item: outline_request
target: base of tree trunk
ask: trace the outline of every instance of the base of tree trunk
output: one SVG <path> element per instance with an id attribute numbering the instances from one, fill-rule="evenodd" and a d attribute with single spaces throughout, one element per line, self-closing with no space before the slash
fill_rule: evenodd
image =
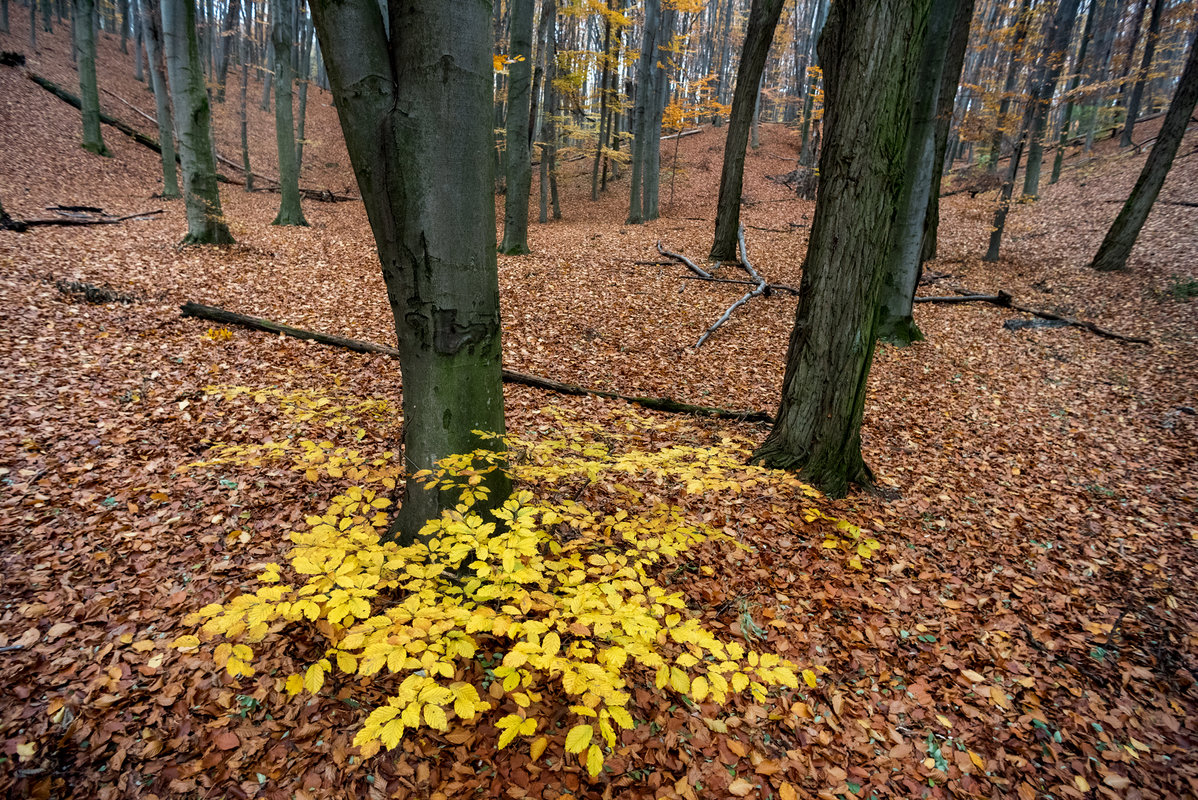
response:
<path id="1" fill-rule="evenodd" d="M 235 241 L 225 225 L 221 224 L 217 229 L 206 232 L 203 234 L 195 234 L 189 233 L 180 241 L 180 246 L 203 245 L 228 245 L 235 244 Z"/>
<path id="2" fill-rule="evenodd" d="M 879 340 L 898 348 L 902 348 L 919 341 L 924 341 L 925 337 L 911 317 L 895 319 L 883 319 L 878 322 L 877 336 Z"/>
<path id="3" fill-rule="evenodd" d="M 281 209 L 278 214 L 271 224 L 277 226 L 297 226 L 308 227 L 309 225 L 301 210 L 298 214 L 286 214 Z"/>
<path id="4" fill-rule="evenodd" d="M 827 458 L 812 458 L 808 455 L 795 455 L 782 445 L 768 439 L 751 455 L 750 462 L 774 469 L 778 469 L 796 473 L 801 480 L 821 490 L 830 498 L 845 497 L 851 485 L 873 491 L 874 487 L 874 475 L 859 453 L 849 457 L 846 463 Z"/>

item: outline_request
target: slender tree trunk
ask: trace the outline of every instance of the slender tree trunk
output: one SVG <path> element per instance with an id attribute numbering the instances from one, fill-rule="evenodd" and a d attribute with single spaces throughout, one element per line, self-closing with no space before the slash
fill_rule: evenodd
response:
<path id="1" fill-rule="evenodd" d="M 1084 67 L 1088 47 L 1091 40 L 1095 14 L 1095 9 L 1092 2 L 1087 14 L 1082 38 L 1074 68 L 1074 72 L 1066 92 L 1066 102 L 1060 123 L 1060 129 L 1050 182 L 1050 185 L 1056 183 L 1059 179 L 1074 114 L 1075 102 L 1074 98 L 1081 79 L 1082 71 Z"/>
<path id="2" fill-rule="evenodd" d="M 298 107 L 296 163 L 297 175 L 302 175 L 304 150 L 305 146 L 306 115 L 311 74 L 311 57 L 314 32 L 310 18 L 303 23 L 302 43 L 300 51 L 300 71 Z"/>
<path id="3" fill-rule="evenodd" d="M 749 144 L 750 148 L 755 150 L 760 147 L 760 121 L 762 92 L 764 85 L 765 75 L 763 74 L 759 80 L 755 96 L 754 108 L 751 123 Z"/>
<path id="4" fill-rule="evenodd" d="M 805 167 L 809 167 L 815 162 L 816 150 L 813 146 L 812 127 L 816 81 L 813 77 L 808 77 L 805 93 L 802 120 L 799 165 Z M 828 14 L 829 0 L 816 0 L 811 38 L 810 53 L 808 71 L 813 66 L 819 66 L 817 45 Z"/>
<path id="5" fill-rule="evenodd" d="M 660 141 L 664 111 L 669 98 L 668 73 L 666 66 L 670 59 L 665 50 L 671 43 L 677 10 L 672 6 L 662 8 L 662 20 L 658 30 L 655 64 L 652 75 L 653 89 L 651 93 L 654 103 L 646 137 L 645 164 L 642 173 L 643 190 L 642 213 L 646 221 L 659 218 L 660 159 L 661 155 Z"/>
<path id="6" fill-rule="evenodd" d="M 1020 61 L 1026 49 L 1028 30 L 1031 14 L 1029 10 L 1029 0 L 1021 0 L 1017 16 L 1013 43 L 1010 50 L 1010 55 L 998 115 L 990 144 L 987 168 L 991 172 L 997 172 L 1005 129 L 1009 123 L 1008 114 L 1012 100 L 1018 84 Z"/>
<path id="7" fill-rule="evenodd" d="M 275 55 L 273 47 L 266 47 L 267 55 L 267 63 L 266 68 L 263 72 L 263 86 L 260 106 L 261 110 L 265 111 L 269 110 L 271 89 L 274 83 L 273 76 L 275 68 Z M 271 3 L 271 8 L 273 8 L 273 3 Z"/>
<path id="8" fill-rule="evenodd" d="M 1124 269 L 1141 230 L 1157 198 L 1170 169 L 1198 100 L 1198 40 L 1190 48 L 1183 72 L 1155 143 L 1146 161 L 1136 184 L 1118 216 L 1107 233 L 1091 264 L 1092 268 L 1101 271 L 1114 271 Z"/>
<path id="9" fill-rule="evenodd" d="M 961 4 L 960 0 L 932 0 L 914 85 L 914 104 L 909 125 L 902 185 L 899 195 L 890 249 L 887 253 L 880 292 L 876 333 L 877 337 L 896 346 L 902 347 L 924 338 L 913 319 L 912 305 L 920 268 L 920 256 L 929 198 L 935 166 L 936 117 L 953 23 Z"/>
<path id="10" fill-rule="evenodd" d="M 120 16 L 120 28 L 121 34 L 120 51 L 124 54 L 128 54 L 128 49 L 127 45 L 129 26 L 129 8 L 130 0 L 119 0 L 118 5 Z"/>
<path id="11" fill-rule="evenodd" d="M 30 23 L 29 27 L 30 35 L 30 49 L 35 53 L 38 51 L 37 46 L 36 27 L 37 29 L 37 10 L 38 0 L 29 0 L 30 18 Z M 49 0 L 42 0 L 42 2 L 49 2 Z"/>
<path id="12" fill-rule="evenodd" d="M 1043 154 L 1042 142 L 1047 124 L 1048 114 L 1058 79 L 1064 64 L 1066 53 L 1078 13 L 1080 0 L 1060 0 L 1051 27 L 1044 53 L 1038 66 L 1030 100 L 1029 149 L 1023 191 L 1024 197 L 1035 198 L 1039 197 L 1039 185 Z"/>
<path id="13" fill-rule="evenodd" d="M 894 166 L 894 154 L 906 152 L 913 96 L 912 90 L 931 0 L 839 0 L 831 5 L 827 27 L 818 44 L 827 95 L 826 140 L 820 156 L 821 181 L 800 290 L 795 325 L 790 337 L 780 406 L 775 426 L 752 458 L 771 467 L 798 470 L 801 478 L 835 497 L 845 494 L 850 483 L 868 483 L 873 478 L 862 457 L 860 431 L 876 337 L 877 300 L 903 186 L 903 172 Z"/>
<path id="14" fill-rule="evenodd" d="M 784 0 L 752 0 L 744 45 L 738 68 L 729 124 L 726 137 L 713 244 L 709 257 L 718 261 L 732 261 L 736 259 L 737 236 L 740 225 L 740 210 L 746 149 L 760 81 Z"/>
<path id="15" fill-rule="evenodd" d="M 611 17 L 605 17 L 605 28 L 603 44 L 601 80 L 600 81 L 600 118 L 597 139 L 596 151 L 592 171 L 591 201 L 599 200 L 599 180 L 600 166 L 603 156 L 608 123 L 608 97 L 610 89 L 611 75 L 610 51 L 611 45 Z M 608 0 L 608 10 L 612 9 L 612 0 Z"/>
<path id="16" fill-rule="evenodd" d="M 957 94 L 962 74 L 975 4 L 974 0 L 960 0 L 953 20 L 945 57 L 936 112 L 934 151 L 932 166 L 933 171 L 930 184 L 919 260 L 921 264 L 936 257 L 939 219 L 939 202 L 943 173 L 951 157 L 947 157 L 949 149 L 949 133 L 953 120 Z M 920 270 L 917 268 L 917 284 Z"/>
<path id="17" fill-rule="evenodd" d="M 714 89 L 714 100 L 718 103 L 723 104 L 726 97 L 727 67 L 731 52 L 730 36 L 734 11 L 734 0 L 728 0 L 722 18 L 722 33 L 719 48 L 719 61 L 716 73 L 716 81 Z M 723 115 L 721 111 L 717 111 L 712 118 L 712 125 L 717 128 L 723 125 Z"/>
<path id="18" fill-rule="evenodd" d="M 176 168 L 176 152 L 171 113 L 168 83 L 163 58 L 163 39 L 161 27 L 160 0 L 140 0 L 139 4 L 142 38 L 146 48 L 147 66 L 155 99 L 157 124 L 163 171 L 163 184 L 162 197 L 168 199 L 181 197 Z"/>
<path id="19" fill-rule="evenodd" d="M 144 54 L 143 25 L 141 21 L 140 5 L 138 0 L 130 0 L 133 30 L 134 46 L 134 63 L 135 69 L 134 76 L 137 81 L 144 82 L 145 78 L 143 67 Z"/>
<path id="20" fill-rule="evenodd" d="M 495 250 L 493 178 L 490 167 L 492 48 L 489 7 L 486 3 L 389 2 L 392 36 L 388 41 L 375 0 L 312 0 L 312 10 L 349 153 L 374 235 L 397 333 L 403 390 L 404 456 L 408 478 L 403 504 L 391 532 L 405 543 L 416 539 L 427 520 L 437 520 L 457 502 L 454 493 L 424 488 L 426 470 L 450 455 L 495 447 L 473 431 L 502 435 L 505 431 L 501 371 L 499 292 Z M 476 511 L 499 507 L 509 494 L 510 482 L 497 469 L 480 484 L 490 493 Z"/>
<path id="21" fill-rule="evenodd" d="M 228 70 L 240 13 L 240 0 L 228 0 L 227 9 L 221 29 L 217 51 L 217 60 L 215 71 L 216 89 L 215 93 L 217 102 L 224 102 Z"/>
<path id="22" fill-rule="evenodd" d="M 301 207 L 297 167 L 292 95 L 293 82 L 292 63 L 292 50 L 294 37 L 292 8 L 296 0 L 271 0 L 272 26 L 272 41 L 275 58 L 275 115 L 280 187 L 280 208 L 272 224 L 307 226 Z"/>
<path id="23" fill-rule="evenodd" d="M 0 32 L 6 33 L 10 33 L 9 13 L 8 0 L 0 0 Z"/>
<path id="24" fill-rule="evenodd" d="M 1092 13 L 1096 14 L 1093 44 L 1090 54 L 1091 58 L 1086 70 L 1086 79 L 1088 84 L 1097 84 L 1105 80 L 1113 48 L 1118 0 L 1093 0 L 1096 6 Z M 1100 119 L 1100 107 L 1105 101 L 1107 91 L 1101 87 L 1089 90 L 1087 99 L 1086 136 L 1083 152 L 1090 153 Z"/>
<path id="25" fill-rule="evenodd" d="M 556 145 L 556 134 L 553 83 L 556 71 L 555 57 L 557 13 L 556 0 L 543 0 L 542 9 L 542 30 L 540 40 L 540 57 L 543 63 L 542 104 L 544 120 L 542 136 L 544 143 L 541 148 L 539 189 L 540 193 L 539 222 L 543 224 L 548 222 L 550 167 L 553 152 Z"/>
<path id="26" fill-rule="evenodd" d="M 1153 0 L 1150 20 L 1141 64 L 1128 102 L 1127 113 L 1120 141 L 1121 147 L 1130 147 L 1133 143 L 1132 136 L 1142 100 L 1146 81 L 1155 52 L 1156 45 L 1159 38 L 1161 22 L 1164 10 L 1164 0 Z"/>
<path id="27" fill-rule="evenodd" d="M 528 138 L 528 130 L 531 102 L 532 41 L 534 0 L 512 0 L 510 57 L 517 60 L 510 66 L 506 129 L 506 168 L 507 172 L 503 237 L 499 252 L 511 255 L 528 254 L 528 209 L 531 181 L 531 157 Z"/>
<path id="28" fill-rule="evenodd" d="M 230 244 L 233 239 L 225 223 L 220 200 L 212 142 L 209 102 L 196 34 L 195 13 L 191 0 L 161 0 L 162 23 L 165 43 L 165 57 L 172 95 L 175 126 L 178 132 L 188 226 L 184 244 Z"/>
<path id="29" fill-rule="evenodd" d="M 250 53 L 250 36 L 244 36 L 241 41 L 240 129 L 241 148 L 245 188 L 245 192 L 252 192 L 254 189 L 248 142 L 248 120 L 247 105 Z M 253 20 L 253 0 L 247 0 L 247 20 Z"/>
<path id="30" fill-rule="evenodd" d="M 626 224 L 638 224 L 645 221 L 643 198 L 643 178 L 650 131 L 650 119 L 652 104 L 652 73 L 654 68 L 657 43 L 657 30 L 661 22 L 660 0 L 646 0 L 645 4 L 641 51 L 637 71 L 631 173 L 630 208 Z M 659 147 L 658 141 L 654 141 L 652 146 Z"/>
<path id="31" fill-rule="evenodd" d="M 74 0 L 74 8 L 77 21 L 74 30 L 74 46 L 77 56 L 83 131 L 82 144 L 84 149 L 101 156 L 112 156 L 103 141 L 100 127 L 98 90 L 96 75 L 96 47 L 94 19 L 96 12 L 94 0 Z"/>

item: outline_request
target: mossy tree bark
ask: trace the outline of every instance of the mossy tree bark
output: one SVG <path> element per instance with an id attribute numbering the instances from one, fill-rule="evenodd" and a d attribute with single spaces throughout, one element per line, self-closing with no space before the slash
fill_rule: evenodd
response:
<path id="1" fill-rule="evenodd" d="M 929 198 L 934 174 L 936 122 L 941 85 L 950 37 L 960 0 L 933 0 L 915 80 L 914 98 L 905 158 L 906 163 L 891 246 L 887 254 L 879 298 L 877 336 L 885 342 L 902 347 L 924 338 L 913 319 L 913 300 L 920 270 L 920 258 Z"/>
<path id="2" fill-rule="evenodd" d="M 211 132 L 210 107 L 196 34 L 195 11 L 191 0 L 161 0 L 161 6 L 166 62 L 172 96 L 175 127 L 178 132 L 188 230 L 183 244 L 231 244 L 233 239 L 225 223 L 221 206 Z"/>
<path id="3" fill-rule="evenodd" d="M 912 92 L 932 0 L 840 0 L 833 4 L 818 48 L 828 97 L 824 144 L 819 162 L 821 178 L 794 326 L 789 342 L 780 407 L 774 428 L 752 458 L 772 467 L 798 470 L 802 478 L 834 496 L 844 495 L 850 483 L 867 483 L 873 478 L 861 455 L 861 429 L 868 378 L 876 340 L 877 299 L 904 182 L 905 159 L 894 156 L 906 152 L 912 109 Z"/>
<path id="4" fill-rule="evenodd" d="M 506 187 L 503 238 L 499 251 L 511 255 L 530 253 L 528 245 L 528 210 L 531 182 L 531 157 L 528 131 L 531 103 L 532 44 L 534 0 L 512 0 L 509 59 L 516 59 L 510 66 L 507 111 L 505 130 L 506 152 Z"/>
<path id="5" fill-rule="evenodd" d="M 1094 269 L 1101 271 L 1112 271 L 1124 269 L 1132 249 L 1165 181 L 1198 100 L 1198 40 L 1190 48 L 1183 72 L 1153 147 L 1146 161 L 1136 184 L 1118 216 L 1107 233 L 1091 264 Z"/>
<path id="6" fill-rule="evenodd" d="M 308 226 L 301 208 L 294 125 L 293 100 L 293 50 L 295 35 L 293 23 L 295 0 L 275 0 L 271 3 L 272 29 L 271 35 L 276 67 L 274 76 L 276 133 L 280 188 L 280 205 L 278 213 L 272 224 L 286 226 Z"/>
<path id="7" fill-rule="evenodd" d="M 401 541 L 415 540 L 424 524 L 454 502 L 448 493 L 427 490 L 410 475 L 449 455 L 494 446 L 473 431 L 504 433 L 498 282 L 495 242 L 491 120 L 492 52 L 490 4 L 391 0 L 389 37 L 376 0 L 312 0 L 312 12 L 347 147 L 374 236 L 396 328 L 403 386 L 404 452 L 409 477 L 401 511 L 392 530 Z M 511 488 L 502 473 L 494 472 L 487 479 L 492 504 L 502 503 Z"/>
<path id="8" fill-rule="evenodd" d="M 740 208 L 746 150 L 760 87 L 760 81 L 783 5 L 783 0 L 752 0 L 743 49 L 738 67 L 723 160 L 714 239 L 710 257 L 715 260 L 732 261 L 736 259 L 737 235 L 740 225 Z"/>
<path id="9" fill-rule="evenodd" d="M 103 142 L 100 126 L 98 90 L 96 74 L 95 0 L 73 0 L 76 23 L 73 27 L 74 45 L 79 76 L 82 124 L 82 145 L 85 150 L 103 156 L 112 155 Z"/>
<path id="10" fill-rule="evenodd" d="M 160 0 L 140 0 L 142 30 L 147 56 L 147 66 L 155 99 L 159 142 L 161 149 L 163 176 L 162 198 L 173 199 L 181 196 L 177 175 L 175 144 L 171 114 L 168 82 L 163 59 L 163 38 L 161 22 Z"/>

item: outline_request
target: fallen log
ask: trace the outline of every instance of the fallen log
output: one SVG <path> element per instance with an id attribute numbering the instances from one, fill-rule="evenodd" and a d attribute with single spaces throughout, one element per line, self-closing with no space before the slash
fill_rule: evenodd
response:
<path id="1" fill-rule="evenodd" d="M 503 381 L 573 396 L 591 395 L 628 401 L 649 409 L 671 413 L 685 413 L 735 421 L 773 423 L 773 416 L 765 412 L 748 410 L 741 411 L 693 405 L 665 397 L 650 397 L 631 395 L 568 384 L 537 376 L 505 369 L 502 373 Z M 216 307 L 189 302 L 180 307 L 183 316 L 195 318 L 308 340 L 361 353 L 378 354 L 398 358 L 400 353 L 396 348 L 364 341 L 301 329 L 264 319 L 252 317 Z"/>
<path id="2" fill-rule="evenodd" d="M 736 279 L 722 278 L 717 277 L 705 278 L 693 275 L 684 275 L 679 277 L 680 279 L 719 283 L 743 285 L 756 285 L 754 281 Z M 792 295 L 798 295 L 800 290 L 786 284 L 767 284 L 765 295 L 763 296 L 767 296 L 774 291 L 779 291 L 788 293 Z"/>
<path id="3" fill-rule="evenodd" d="M 659 138 L 663 141 L 674 139 L 678 139 L 697 134 L 701 132 L 701 128 L 697 128 L 684 131 L 678 133 L 662 136 Z"/>
<path id="4" fill-rule="evenodd" d="M 664 248 L 659 239 L 656 245 L 658 252 L 670 259 L 683 264 L 689 269 L 697 275 L 704 278 L 710 278 L 714 277 L 710 273 L 696 265 L 695 263 L 685 256 L 668 250 Z"/>
<path id="5" fill-rule="evenodd" d="M 89 226 L 117 224 L 134 219 L 146 218 L 163 213 L 163 209 L 158 209 L 116 217 L 107 215 L 89 216 L 80 215 L 49 218 L 38 218 L 9 221 L 17 223 L 20 227 L 10 227 L 9 229 L 23 232 L 27 228 L 36 227 L 59 226 Z"/>
<path id="6" fill-rule="evenodd" d="M 1036 309 L 1016 304 L 1012 295 L 1000 289 L 997 295 L 985 295 L 956 287 L 949 287 L 956 291 L 960 291 L 962 295 L 949 297 L 917 297 L 913 302 L 956 303 L 983 302 L 1025 313 L 1046 320 L 1058 321 L 1064 325 L 1086 330 L 1096 335 L 1118 341 L 1152 346 L 1152 342 L 1145 338 L 1129 336 L 1105 329 L 1089 321 L 1079 320 L 1040 309 Z"/>
<path id="7" fill-rule="evenodd" d="M 725 322 L 730 318 L 735 309 L 747 303 L 754 297 L 760 296 L 768 290 L 768 284 L 756 271 L 748 257 L 744 236 L 744 228 L 742 224 L 738 230 L 738 243 L 741 258 L 740 263 L 743 269 L 748 273 L 755 283 L 755 288 L 748 292 L 732 304 L 701 336 L 695 346 L 696 350 Z"/>

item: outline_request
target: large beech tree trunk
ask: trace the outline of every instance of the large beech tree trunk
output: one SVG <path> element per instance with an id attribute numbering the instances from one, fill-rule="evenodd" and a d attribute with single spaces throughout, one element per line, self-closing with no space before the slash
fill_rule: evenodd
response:
<path id="1" fill-rule="evenodd" d="M 816 209 L 805 263 L 795 324 L 790 338 L 777 423 L 752 458 L 772 467 L 798 470 L 802 478 L 834 496 L 843 495 L 852 482 L 869 482 L 872 476 L 862 457 L 860 430 L 876 337 L 877 301 L 903 187 L 903 160 L 893 157 L 907 151 L 915 79 L 932 0 L 839 0 L 833 4 L 818 47 L 828 101 Z"/>
<path id="2" fill-rule="evenodd" d="M 531 183 L 531 159 L 528 133 L 531 102 L 532 45 L 534 1 L 530 0 L 512 0 L 511 34 L 509 58 L 515 59 L 510 68 L 505 136 L 506 144 L 506 183 L 504 229 L 500 252 L 511 255 L 528 253 L 528 208 Z"/>
<path id="3" fill-rule="evenodd" d="M 175 144 L 171 116 L 168 82 L 163 59 L 163 38 L 161 24 L 160 0 L 140 0 L 141 11 L 140 18 L 147 57 L 147 66 L 156 103 L 156 114 L 163 169 L 163 198 L 173 199 L 181 196 L 177 177 Z"/>
<path id="4" fill-rule="evenodd" d="M 746 149 L 759 91 L 761 78 L 784 0 L 752 0 L 745 40 L 738 69 L 724 153 L 714 239 L 710 257 L 715 260 L 730 261 L 736 259 L 737 235 L 740 225 L 740 207 Z"/>
<path id="5" fill-rule="evenodd" d="M 276 66 L 274 75 L 276 134 L 280 187 L 280 208 L 272 224 L 308 226 L 301 207 L 295 141 L 293 102 L 293 82 L 294 4 L 296 0 L 274 0 L 271 4 L 272 26 L 272 42 Z"/>
<path id="6" fill-rule="evenodd" d="M 1118 216 L 1107 233 L 1091 264 L 1094 269 L 1101 271 L 1113 271 L 1123 269 L 1139 234 L 1159 194 L 1198 101 L 1198 40 L 1190 48 L 1184 70 L 1157 137 L 1136 184 Z"/>
<path id="7" fill-rule="evenodd" d="M 96 73 L 95 0 L 74 0 L 75 24 L 73 29 L 74 41 L 80 86 L 80 93 L 83 136 L 82 145 L 85 150 L 103 156 L 111 155 L 103 141 L 100 127 L 98 91 Z"/>
<path id="8" fill-rule="evenodd" d="M 224 221 L 220 199 L 211 133 L 210 107 L 196 34 L 195 10 L 191 0 L 161 0 L 162 21 L 165 44 L 165 56 L 172 97 L 175 126 L 178 133 L 188 231 L 183 244 L 230 244 L 233 239 Z"/>
<path id="9" fill-rule="evenodd" d="M 491 118 L 492 49 L 490 4 L 390 0 L 389 37 L 376 0 L 312 0 L 311 9 L 348 150 L 375 239 L 396 329 L 403 386 L 404 458 L 409 476 L 452 454 L 494 447 L 472 431 L 504 434 L 498 281 L 495 241 Z M 454 502 L 450 494 L 424 489 L 421 480 L 409 477 L 401 510 L 392 531 L 402 541 L 415 539 L 426 520 L 433 519 Z M 505 500 L 510 485 L 498 470 L 486 479 L 493 505 Z"/>

